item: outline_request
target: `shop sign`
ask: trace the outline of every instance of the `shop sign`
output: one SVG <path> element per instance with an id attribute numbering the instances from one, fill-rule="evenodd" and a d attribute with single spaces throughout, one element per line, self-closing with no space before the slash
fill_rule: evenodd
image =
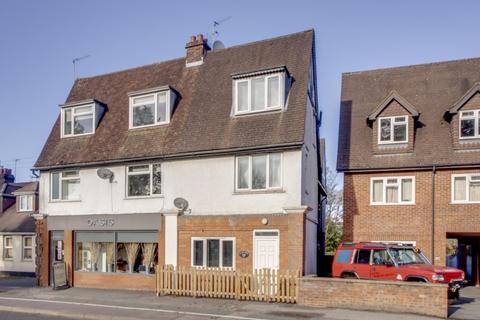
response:
<path id="1" fill-rule="evenodd" d="M 115 220 L 112 218 L 91 218 L 87 220 L 87 223 L 89 227 L 113 227 L 115 224 Z"/>
<path id="2" fill-rule="evenodd" d="M 55 262 L 52 267 L 53 271 L 53 288 L 56 289 L 65 289 L 69 287 L 67 283 L 66 268 L 65 262 Z"/>

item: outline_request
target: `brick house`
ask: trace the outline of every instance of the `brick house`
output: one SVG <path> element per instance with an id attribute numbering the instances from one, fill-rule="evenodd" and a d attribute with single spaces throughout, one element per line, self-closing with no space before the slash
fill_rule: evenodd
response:
<path id="1" fill-rule="evenodd" d="M 38 250 L 43 250 L 38 272 L 41 285 L 48 285 L 52 263 L 65 260 L 69 283 L 74 286 L 154 290 L 154 264 L 169 264 L 178 266 L 235 268 L 247 271 L 258 268 L 299 270 L 306 274 L 316 274 L 320 243 L 323 236 L 321 202 L 324 193 L 318 134 L 319 118 L 316 87 L 314 34 L 312 30 L 280 37 L 212 51 L 202 35 L 192 36 L 186 47 L 186 56 L 137 68 L 76 80 L 35 165 L 40 172 L 40 212 L 37 223 Z"/>
<path id="2" fill-rule="evenodd" d="M 35 219 L 31 216 L 36 212 L 38 205 L 38 201 L 37 182 L 30 182 L 16 183 L 10 169 L 0 167 L 0 274 L 30 276 L 35 276 Z"/>
<path id="3" fill-rule="evenodd" d="M 435 264 L 456 266 L 466 271 L 467 277 L 474 284 L 479 284 L 480 213 L 480 85 L 480 59 L 463 60 L 350 73 L 343 74 L 337 169 L 344 173 L 344 241 L 391 241 L 412 243 L 419 247 Z M 447 242 L 451 247 L 447 256 Z"/>

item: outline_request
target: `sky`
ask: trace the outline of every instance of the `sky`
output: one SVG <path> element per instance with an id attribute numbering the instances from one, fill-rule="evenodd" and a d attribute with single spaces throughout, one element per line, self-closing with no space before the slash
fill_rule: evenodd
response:
<path id="1" fill-rule="evenodd" d="M 480 57 L 480 44 L 478 40 L 480 1 L 413 0 L 391 1 L 384 0 L 286 1 L 181 1 L 107 1 L 95 0 L 73 1 L 42 1 L 0 0 L 0 165 L 14 169 L 16 164 L 17 181 L 27 181 L 31 179 L 30 171 L 59 113 L 58 105 L 64 102 L 72 86 L 74 77 L 72 60 L 77 57 L 91 55 L 77 64 L 77 76 L 87 77 L 184 56 L 186 43 L 191 35 L 202 33 L 207 35 L 212 32 L 213 21 L 231 17 L 219 26 L 219 38 L 228 46 L 240 44 L 315 28 L 319 103 L 324 116 L 320 135 L 326 139 L 327 164 L 334 169 L 336 165 L 338 123 L 342 72 L 347 72 L 475 57 Z"/>

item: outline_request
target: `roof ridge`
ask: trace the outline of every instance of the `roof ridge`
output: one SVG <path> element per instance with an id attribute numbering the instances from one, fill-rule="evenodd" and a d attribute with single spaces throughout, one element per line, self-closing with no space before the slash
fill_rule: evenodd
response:
<path id="1" fill-rule="evenodd" d="M 353 75 L 367 73 L 372 73 L 379 72 L 387 70 L 410 69 L 413 69 L 419 67 L 424 67 L 434 65 L 445 64 L 465 62 L 469 61 L 480 60 L 480 57 L 469 57 L 471 58 L 466 58 L 450 60 L 439 61 L 427 63 L 421 63 L 409 65 L 405 65 L 392 67 L 382 67 L 368 70 L 364 70 L 347 72 L 343 72 L 342 75 Z"/>
<path id="2" fill-rule="evenodd" d="M 241 44 L 239 44 L 221 49 L 214 50 L 210 50 L 209 53 L 214 53 L 245 46 L 247 46 L 261 43 L 296 36 L 305 33 L 314 32 L 313 28 L 297 32 L 265 39 L 258 40 Z M 186 58 L 184 57 L 179 57 L 161 61 L 143 65 L 138 66 L 126 69 L 118 70 L 100 74 L 87 77 L 76 78 L 75 82 L 80 80 L 89 79 L 111 75 L 118 73 L 127 72 L 142 68 L 149 67 L 179 60 L 183 60 Z"/>

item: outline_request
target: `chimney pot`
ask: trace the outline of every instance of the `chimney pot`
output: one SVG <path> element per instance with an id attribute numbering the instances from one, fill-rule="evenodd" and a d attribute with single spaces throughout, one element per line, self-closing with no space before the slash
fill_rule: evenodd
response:
<path id="1" fill-rule="evenodd" d="M 192 35 L 190 38 L 190 42 L 194 42 L 196 39 L 195 35 Z"/>
<path id="2" fill-rule="evenodd" d="M 203 34 L 199 34 L 196 36 L 194 35 L 190 37 L 190 41 L 186 44 L 186 66 L 189 67 L 197 66 L 203 64 L 203 60 L 205 56 L 210 49 L 205 38 L 204 38 Z"/>

